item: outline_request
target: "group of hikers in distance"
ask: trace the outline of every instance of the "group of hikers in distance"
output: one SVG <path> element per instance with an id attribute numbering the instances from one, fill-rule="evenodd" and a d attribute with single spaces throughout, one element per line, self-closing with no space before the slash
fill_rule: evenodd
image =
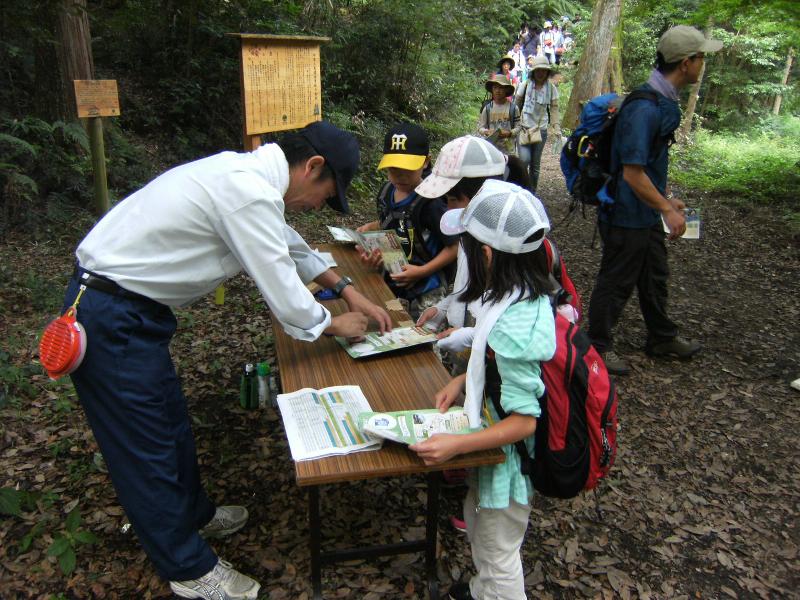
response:
<path id="1" fill-rule="evenodd" d="M 104 459 L 120 502 L 154 568 L 180 597 L 223 600 L 256 599 L 261 584 L 218 557 L 208 541 L 241 530 L 250 516 L 245 506 L 217 505 L 203 490 L 186 401 L 168 347 L 177 326 L 172 308 L 188 305 L 242 270 L 252 278 L 273 316 L 272 323 L 297 339 L 312 342 L 323 335 L 362 337 L 370 326 L 384 332 L 393 326 L 387 311 L 368 300 L 347 277 L 336 273 L 286 222 L 284 212 L 330 208 L 348 213 L 347 190 L 360 164 L 359 143 L 352 134 L 322 120 L 248 153 L 225 152 L 170 169 L 119 203 L 98 222 L 76 249 L 76 268 L 65 294 L 64 309 L 74 306 L 88 340 L 84 358 L 70 375 Z M 476 572 L 448 590 L 449 599 L 526 599 L 521 548 L 528 525 L 535 486 L 521 470 L 520 442 L 532 454 L 545 386 L 541 367 L 557 352 L 556 321 L 585 322 L 572 294 L 560 294 L 546 205 L 537 196 L 541 155 L 551 125 L 559 137 L 558 90 L 550 80 L 559 55 L 553 24 L 547 22 L 523 82 L 516 86 L 505 73 L 494 74 L 484 84 L 493 97 L 482 111 L 478 135 L 468 135 L 446 142 L 432 164 L 427 132 L 420 124 L 398 123 L 386 132 L 380 168 L 388 180 L 376 194 L 376 218 L 359 229 L 394 229 L 410 261 L 400 274 L 385 274 L 387 283 L 419 325 L 434 326 L 440 334 L 437 350 L 454 377 L 430 402 L 443 411 L 462 400 L 474 432 L 461 435 L 442 434 L 410 447 L 427 465 L 441 464 L 458 454 L 500 447 L 506 462 L 469 471 L 463 513 Z M 642 88 L 648 94 L 622 106 L 613 135 L 610 176 L 614 179 L 613 206 L 597 212 L 603 254 L 588 309 L 588 335 L 610 373 L 627 374 L 631 368 L 613 345 L 613 331 L 635 287 L 647 330 L 644 351 L 655 358 L 689 358 L 701 349 L 698 342 L 682 338 L 667 311 L 667 241 L 684 234 L 684 203 L 667 192 L 668 137 L 680 123 L 679 90 L 697 81 L 706 54 L 722 47 L 692 27 L 675 26 L 658 40 L 655 68 Z M 305 287 L 312 279 L 347 302 L 348 312 L 335 317 Z M 381 269 L 381 255 L 358 250 L 365 267 Z M 537 36 L 526 26 L 521 34 L 524 49 Z"/>

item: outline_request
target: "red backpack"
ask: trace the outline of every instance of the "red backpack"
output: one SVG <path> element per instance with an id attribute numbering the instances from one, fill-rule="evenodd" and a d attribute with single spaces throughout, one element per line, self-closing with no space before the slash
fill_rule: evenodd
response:
<path id="1" fill-rule="evenodd" d="M 566 266 L 556 246 L 549 238 L 545 238 L 544 243 L 547 255 L 549 271 L 560 288 L 556 298 L 556 304 L 570 304 L 575 308 L 579 316 L 579 321 L 583 314 L 581 298 L 573 282 L 567 272 Z"/>
<path id="2" fill-rule="evenodd" d="M 542 376 L 546 389 L 545 395 L 539 400 L 542 412 L 537 420 L 534 457 L 530 458 L 523 440 L 514 445 L 520 455 L 522 472 L 531 477 L 534 488 L 544 496 L 562 498 L 573 498 L 583 490 L 595 489 L 602 478 L 607 476 L 614 462 L 617 448 L 617 417 L 618 399 L 614 385 L 599 354 L 591 344 L 586 334 L 563 316 L 556 314 L 556 350 L 553 358 L 542 364 Z M 487 385 L 487 392 L 499 416 L 504 419 L 507 415 L 499 403 L 499 385 Z M 487 364 L 487 384 L 491 381 L 499 381 L 494 360 Z"/>

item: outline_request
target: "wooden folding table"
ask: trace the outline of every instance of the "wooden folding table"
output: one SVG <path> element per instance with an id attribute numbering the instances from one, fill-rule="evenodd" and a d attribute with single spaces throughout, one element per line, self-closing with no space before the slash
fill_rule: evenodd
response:
<path id="1" fill-rule="evenodd" d="M 403 445 L 387 442 L 381 450 L 361 452 L 295 463 L 297 485 L 309 488 L 311 571 L 314 599 L 321 599 L 321 569 L 323 565 L 360 558 L 425 551 L 429 598 L 438 599 L 435 563 L 439 498 L 439 471 L 501 463 L 505 458 L 500 450 L 485 451 L 457 457 L 441 465 L 429 467 Z M 317 389 L 338 385 L 359 385 L 374 411 L 393 411 L 432 407 L 434 394 L 449 381 L 449 375 L 428 345 L 361 359 L 352 359 L 333 338 L 324 336 L 313 343 L 299 342 L 285 334 L 278 323 L 273 323 L 282 392 L 290 392 L 307 387 Z M 342 550 L 322 551 L 319 486 L 373 478 L 411 475 L 427 472 L 426 539 Z M 355 250 L 351 246 L 327 245 L 320 249 L 332 253 L 338 265 L 337 271 L 352 278 L 357 290 L 382 307 L 394 297 L 380 273 L 366 269 L 361 263 Z M 346 302 L 338 300 L 324 303 L 333 315 L 347 311 Z M 393 322 L 410 320 L 405 312 L 391 311 Z"/>

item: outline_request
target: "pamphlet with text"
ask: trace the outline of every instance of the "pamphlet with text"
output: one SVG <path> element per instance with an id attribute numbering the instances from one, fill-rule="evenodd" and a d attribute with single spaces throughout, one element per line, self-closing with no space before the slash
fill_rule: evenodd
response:
<path id="1" fill-rule="evenodd" d="M 394 230 L 386 230 L 359 232 L 353 229 L 327 226 L 336 241 L 354 243 L 363 248 L 366 252 L 370 253 L 374 250 L 380 250 L 383 259 L 384 269 L 390 273 L 400 273 L 408 262 L 401 241 Z"/>
<path id="2" fill-rule="evenodd" d="M 701 235 L 701 223 L 699 209 L 693 208 L 686 208 L 684 210 L 686 225 L 686 229 L 681 238 L 686 239 L 699 239 Z M 665 233 L 669 233 L 669 229 L 662 216 L 663 229 Z"/>
<path id="3" fill-rule="evenodd" d="M 351 343 L 344 337 L 335 337 L 337 341 L 347 352 L 354 359 L 397 350 L 436 341 L 436 334 L 422 327 L 404 327 L 395 329 L 382 335 L 378 332 L 368 332 L 362 341 Z"/>
<path id="4" fill-rule="evenodd" d="M 365 433 L 410 445 L 427 439 L 435 434 L 443 433 L 456 434 L 468 433 L 475 430 L 469 429 L 469 419 L 462 407 L 453 407 L 443 414 L 437 409 L 426 409 L 380 413 L 372 412 L 367 412 L 359 414 L 359 426 Z"/>
<path id="5" fill-rule="evenodd" d="M 306 388 L 291 393 L 279 394 L 277 398 L 293 460 L 299 461 L 366 450 L 379 449 L 383 440 L 364 433 L 358 426 L 358 418 L 361 413 L 371 410 L 368 402 L 359 386 L 335 386 L 318 390 Z"/>

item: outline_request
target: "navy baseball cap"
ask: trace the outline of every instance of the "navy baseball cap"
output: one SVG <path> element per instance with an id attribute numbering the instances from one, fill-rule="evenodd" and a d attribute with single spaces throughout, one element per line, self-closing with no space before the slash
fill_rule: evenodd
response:
<path id="1" fill-rule="evenodd" d="M 337 191 L 336 196 L 328 198 L 327 202 L 330 207 L 341 212 L 348 213 L 349 209 L 346 197 L 346 192 L 358 168 L 360 160 L 360 154 L 358 140 L 352 134 L 341 129 L 326 121 L 318 121 L 308 125 L 299 132 L 311 145 L 318 154 L 324 158 L 326 163 L 334 173 Z"/>

